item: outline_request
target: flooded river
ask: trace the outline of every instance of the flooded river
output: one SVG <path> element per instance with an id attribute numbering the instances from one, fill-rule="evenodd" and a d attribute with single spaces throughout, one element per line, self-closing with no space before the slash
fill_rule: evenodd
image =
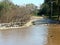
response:
<path id="1" fill-rule="evenodd" d="M 58 40 L 60 40 L 60 37 L 59 37 L 60 35 L 59 34 L 60 34 L 60 26 L 59 25 L 53 25 L 53 26 L 51 25 L 40 24 L 40 25 L 33 25 L 29 27 L 26 27 L 26 28 L 21 28 L 21 29 L 10 29 L 9 30 L 7 29 L 7 30 L 0 30 L 0 45 L 46 45 L 47 44 L 47 45 L 60 45 L 58 44 L 59 42 Z M 52 40 L 50 40 L 52 36 L 53 39 Z M 54 42 L 55 39 L 56 39 L 56 42 Z M 49 31 L 49 30 L 52 30 L 52 31 Z M 58 38 L 57 40 L 56 38 Z M 52 42 L 54 43 L 52 44 Z M 58 31 L 56 32 L 56 31 Z M 56 36 L 55 35 L 56 34 Z M 56 27 L 56 28 L 55 27 Z M 50 33 L 49 33 L 50 32 Z M 55 32 L 55 33 L 54 33 Z M 57 36 L 57 37 L 56 37 Z M 54 38 L 55 38 L 55 39 Z M 53 40 L 53 41 L 52 40 Z M 58 41 L 58 42 L 57 41 Z M 56 43 L 56 44 L 55 44 Z"/>

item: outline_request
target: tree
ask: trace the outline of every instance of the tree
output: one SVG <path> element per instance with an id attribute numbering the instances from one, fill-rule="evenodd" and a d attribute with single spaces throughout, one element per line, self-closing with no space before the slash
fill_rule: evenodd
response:
<path id="1" fill-rule="evenodd" d="M 33 4 L 26 4 L 26 8 L 28 9 L 30 13 L 36 15 L 37 11 L 37 6 Z"/>
<path id="2" fill-rule="evenodd" d="M 48 17 L 54 16 L 58 16 L 59 18 L 60 14 L 60 1 L 58 0 L 44 0 L 44 2 L 40 8 L 41 8 L 39 11 L 40 14 L 44 14 L 50 16 Z"/>
<path id="3" fill-rule="evenodd" d="M 39 13 L 40 15 L 45 14 L 43 15 L 48 15 L 50 12 L 50 8 L 48 4 L 44 3 L 43 3 L 40 8 Z"/>
<path id="4" fill-rule="evenodd" d="M 13 22 L 19 22 L 23 23 L 24 22 L 25 23 L 29 21 L 30 19 L 30 14 L 31 14 L 29 9 L 27 8 L 25 7 L 27 6 L 19 6 L 14 4 L 8 0 L 4 0 L 0 2 L 0 22 L 6 23 Z"/>

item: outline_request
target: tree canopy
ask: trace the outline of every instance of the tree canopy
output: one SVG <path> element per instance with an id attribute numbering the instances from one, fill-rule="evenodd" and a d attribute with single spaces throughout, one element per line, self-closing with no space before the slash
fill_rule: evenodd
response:
<path id="1" fill-rule="evenodd" d="M 36 9 L 34 4 L 28 4 L 25 6 L 20 6 L 13 4 L 14 3 L 9 0 L 2 0 L 0 3 L 0 22 L 13 22 L 11 21 L 16 22 L 26 22 L 30 20 L 30 15 L 31 17 L 32 12 L 36 11 L 34 10 Z"/>
<path id="2" fill-rule="evenodd" d="M 59 15 L 60 13 L 59 13 L 60 11 L 59 10 L 60 10 L 60 3 L 59 0 L 45 0 L 41 7 L 40 7 L 40 12 L 39 13 L 44 12 L 42 14 L 45 14 L 45 15 L 51 15 L 51 8 L 52 8 L 52 12 L 53 14 L 52 14 L 54 16 L 54 15 Z M 53 6 L 51 7 L 51 5 Z M 53 3 L 52 2 L 53 2 Z M 51 3 L 52 3 L 52 4 Z"/>

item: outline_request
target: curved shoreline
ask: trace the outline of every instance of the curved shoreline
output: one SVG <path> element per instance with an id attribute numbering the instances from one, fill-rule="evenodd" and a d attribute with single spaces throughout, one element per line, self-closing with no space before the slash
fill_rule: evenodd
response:
<path id="1" fill-rule="evenodd" d="M 44 17 L 40 17 L 32 16 L 31 20 L 25 24 L 26 25 L 19 27 L 21 26 L 17 27 L 0 27 L 0 29 L 9 29 L 20 28 L 28 27 L 32 25 L 32 22 L 41 18 L 42 18 Z"/>
<path id="2" fill-rule="evenodd" d="M 0 27 L 0 31 L 2 29 L 10 29 L 21 28 L 27 27 L 31 25 L 32 25 L 31 21 L 22 26 L 16 27 Z"/>

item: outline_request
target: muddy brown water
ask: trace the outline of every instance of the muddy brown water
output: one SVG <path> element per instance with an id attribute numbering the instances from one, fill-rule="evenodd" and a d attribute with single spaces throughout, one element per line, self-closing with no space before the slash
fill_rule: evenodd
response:
<path id="1" fill-rule="evenodd" d="M 33 25 L 29 27 L 26 27 L 26 28 L 20 28 L 20 29 L 7 29 L 7 30 L 0 30 L 0 45 L 46 45 L 46 44 L 49 45 L 50 44 L 50 45 L 55 45 L 55 42 L 56 44 L 60 42 L 58 40 L 60 40 L 60 38 L 59 37 L 60 35 L 57 35 L 60 34 L 60 30 L 59 29 L 60 29 L 60 28 L 58 28 L 58 27 L 60 27 L 59 25 L 53 25 L 53 26 L 52 25 L 45 25 L 45 24 L 41 24 L 41 25 Z M 54 36 L 59 39 L 56 39 L 56 41 L 54 42 L 55 39 L 54 39 Z M 53 39 L 52 40 L 50 40 L 52 36 Z M 54 30 L 54 31 L 50 31 L 50 30 Z M 55 33 L 56 33 L 56 36 L 55 36 Z M 57 28 L 55 28 L 56 26 Z M 56 32 L 56 30 L 58 31 Z M 55 33 L 52 33 L 55 32 Z M 58 30 L 59 30 L 59 31 Z M 57 37 L 56 36 L 57 36 Z M 53 41 L 52 41 L 53 40 Z M 58 42 L 57 41 L 58 41 Z M 53 42 L 53 43 L 52 43 Z"/>

